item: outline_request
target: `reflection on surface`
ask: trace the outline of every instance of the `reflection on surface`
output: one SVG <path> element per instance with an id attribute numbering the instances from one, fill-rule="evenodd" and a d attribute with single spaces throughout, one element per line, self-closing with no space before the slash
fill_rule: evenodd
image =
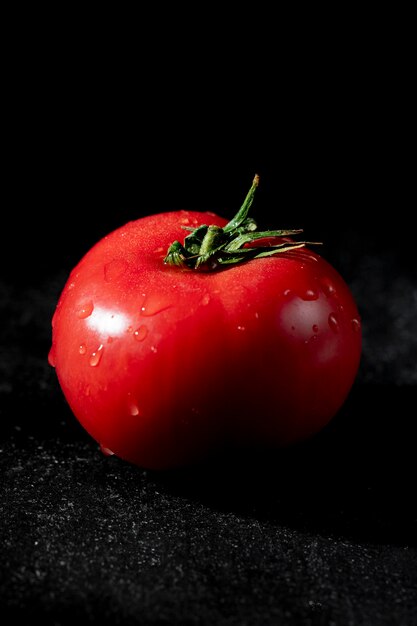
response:
<path id="1" fill-rule="evenodd" d="M 86 321 L 87 325 L 92 329 L 101 334 L 107 334 L 113 336 L 122 334 L 126 329 L 128 325 L 128 319 L 126 315 L 112 310 L 97 306 L 93 311 Z"/>

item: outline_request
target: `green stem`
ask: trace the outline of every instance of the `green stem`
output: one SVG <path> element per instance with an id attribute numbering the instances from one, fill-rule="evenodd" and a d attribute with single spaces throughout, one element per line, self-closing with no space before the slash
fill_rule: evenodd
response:
<path id="1" fill-rule="evenodd" d="M 259 176 L 255 175 L 250 189 L 245 198 L 241 207 L 234 217 L 223 228 L 213 225 L 202 225 L 194 229 L 186 228 L 192 232 L 185 237 L 183 245 L 178 241 L 173 242 L 168 249 L 164 262 L 169 265 L 196 270 L 213 270 L 223 266 L 235 265 L 256 258 L 262 258 L 302 247 L 310 242 L 287 240 L 283 242 L 278 238 L 297 235 L 303 230 L 273 230 L 256 232 L 257 227 L 256 222 L 247 215 L 253 203 L 255 193 L 259 183 Z M 270 246 L 247 246 L 253 242 L 266 238 L 277 238 L 277 244 Z"/>

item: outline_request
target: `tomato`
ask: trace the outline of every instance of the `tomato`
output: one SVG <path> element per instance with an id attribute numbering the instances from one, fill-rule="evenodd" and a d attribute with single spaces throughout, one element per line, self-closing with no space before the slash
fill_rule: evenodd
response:
<path id="1" fill-rule="evenodd" d="M 106 236 L 88 251 L 71 273 L 59 299 L 53 319 L 52 346 L 49 358 L 56 371 L 62 390 L 76 418 L 104 450 L 146 468 L 160 469 L 194 463 L 224 445 L 284 446 L 305 439 L 322 429 L 343 405 L 357 373 L 361 351 L 360 315 L 348 286 L 338 272 L 318 254 L 304 244 L 295 245 L 285 231 L 269 231 L 251 239 L 252 221 L 239 220 L 227 231 L 227 220 L 212 213 L 176 211 L 152 215 L 130 222 Z M 247 228 L 238 248 L 233 243 L 225 265 L 210 264 L 210 254 L 204 256 L 200 269 L 190 268 L 194 247 L 186 260 L 179 240 L 184 238 L 184 230 L 206 236 L 209 223 L 212 240 Z M 178 264 L 169 264 L 166 252 L 177 239 L 174 257 Z M 259 258 L 251 258 L 253 244 L 261 242 Z M 271 250 L 271 241 L 281 247 Z"/>

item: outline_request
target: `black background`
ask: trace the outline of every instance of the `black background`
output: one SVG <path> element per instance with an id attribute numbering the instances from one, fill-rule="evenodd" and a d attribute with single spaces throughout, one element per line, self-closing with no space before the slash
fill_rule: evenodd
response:
<path id="1" fill-rule="evenodd" d="M 155 624 L 415 624 L 417 611 L 417 527 L 414 430 L 417 389 L 417 275 L 411 218 L 415 209 L 413 107 L 407 40 L 385 30 L 371 39 L 358 30 L 318 37 L 286 39 L 261 51 L 248 44 L 217 58 L 219 39 L 194 35 L 179 55 L 176 37 L 155 53 L 164 38 L 162 31 L 149 49 L 135 33 L 120 44 L 96 26 L 94 42 L 81 30 L 32 31 L 29 18 L 23 35 L 30 33 L 29 44 L 14 49 L 5 104 L 5 186 L 1 255 L 0 389 L 2 496 L 0 509 L 2 541 L 0 603 L 3 614 L 29 623 L 38 614 L 44 623 L 65 624 L 77 618 L 87 622 Z M 338 269 L 352 289 L 362 316 L 364 345 L 360 372 L 346 404 L 325 431 L 308 443 L 271 457 L 219 458 L 201 467 L 158 475 L 103 456 L 70 414 L 47 358 L 53 309 L 70 270 L 91 245 L 114 228 L 145 214 L 174 209 L 213 210 L 230 218 L 239 206 L 256 172 L 262 177 L 253 209 L 262 227 L 304 227 L 306 238 L 324 242 L 320 253 Z M 255 21 L 252 27 L 261 36 L 265 27 Z"/>

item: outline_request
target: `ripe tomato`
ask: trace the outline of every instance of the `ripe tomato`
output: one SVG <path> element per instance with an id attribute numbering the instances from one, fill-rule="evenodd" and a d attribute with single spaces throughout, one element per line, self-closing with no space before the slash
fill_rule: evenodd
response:
<path id="1" fill-rule="evenodd" d="M 56 371 L 62 390 L 75 416 L 97 442 L 123 459 L 150 468 L 161 469 L 194 462 L 223 444 L 283 446 L 310 436 L 319 431 L 338 411 L 348 394 L 357 373 L 361 349 L 360 315 L 348 287 L 336 270 L 320 256 L 306 247 L 297 247 L 283 230 L 264 233 L 264 243 L 276 242 L 284 250 L 269 257 L 271 247 L 256 248 L 261 258 L 240 262 L 235 259 L 254 245 L 252 220 L 238 220 L 229 230 L 245 231 L 240 247 L 232 243 L 229 258 L 221 269 L 208 263 L 205 255 L 199 271 L 189 269 L 194 249 L 190 244 L 188 259 L 178 241 L 170 260 L 167 251 L 173 241 L 184 237 L 184 227 L 192 233 L 207 235 L 207 222 L 214 227 L 214 240 L 229 228 L 225 219 L 210 213 L 177 211 L 153 215 L 133 221 L 107 235 L 88 252 L 72 272 L 59 299 L 53 319 L 53 341 L 49 359 Z"/>

